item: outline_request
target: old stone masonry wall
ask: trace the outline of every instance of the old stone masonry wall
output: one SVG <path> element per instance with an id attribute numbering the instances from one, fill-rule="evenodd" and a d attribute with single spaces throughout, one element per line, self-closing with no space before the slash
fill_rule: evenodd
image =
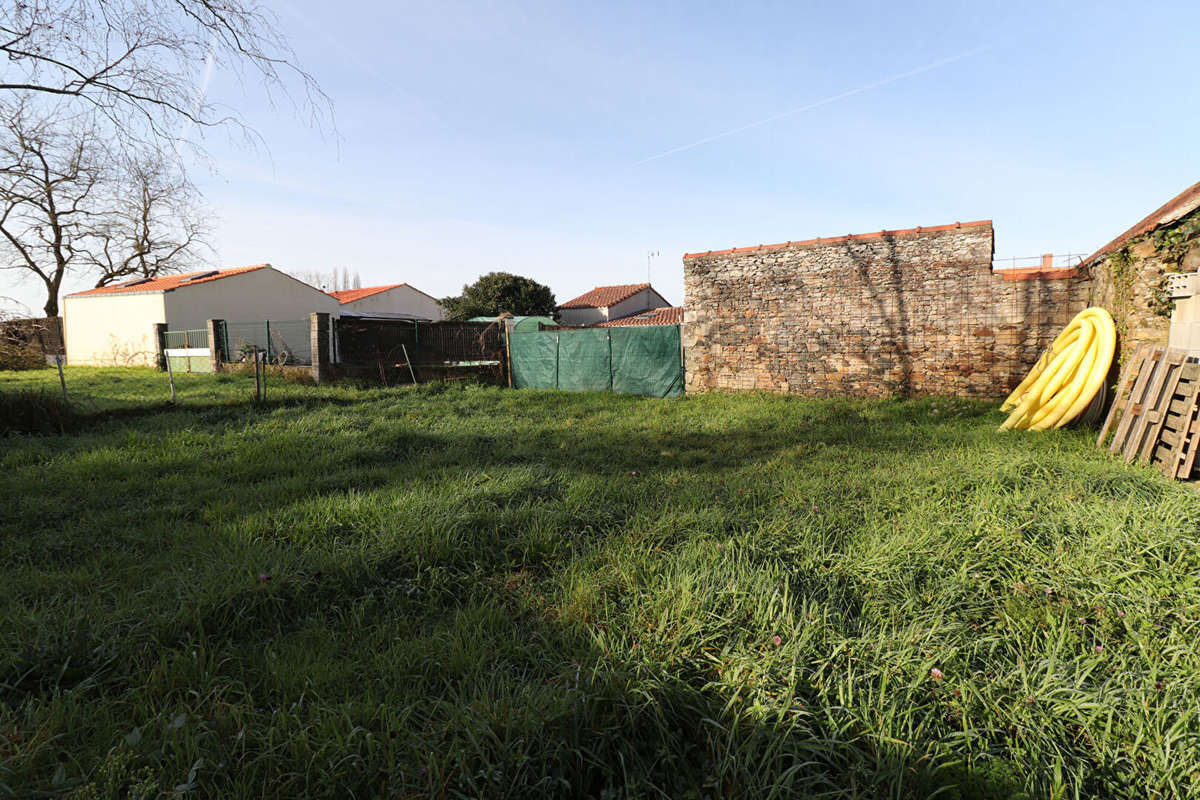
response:
<path id="1" fill-rule="evenodd" d="M 993 235 L 991 223 L 987 221 L 685 255 L 685 302 L 683 333 L 688 392 L 758 390 L 821 396 L 874 396 L 936 394 L 978 397 L 1001 397 L 1017 384 L 1058 332 L 1087 302 L 1087 281 L 1070 270 L 1027 270 L 1005 276 L 992 271 Z"/>

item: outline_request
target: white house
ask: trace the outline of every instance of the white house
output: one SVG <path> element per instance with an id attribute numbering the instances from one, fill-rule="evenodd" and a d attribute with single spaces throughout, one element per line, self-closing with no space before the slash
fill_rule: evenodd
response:
<path id="1" fill-rule="evenodd" d="M 69 364 L 115 365 L 154 364 L 156 356 L 154 325 L 165 322 L 171 330 L 203 329 L 208 319 L 222 319 L 230 322 L 306 320 L 313 311 L 337 315 L 341 304 L 327 294 L 266 264 L 254 266 L 188 273 L 136 280 L 67 295 L 64 301 L 64 340 Z"/>
<path id="2" fill-rule="evenodd" d="M 443 320 L 443 310 L 437 299 L 405 283 L 328 292 L 339 304 L 340 312 L 344 314 L 393 317 L 433 321 Z"/>
<path id="3" fill-rule="evenodd" d="M 668 307 L 672 305 L 648 283 L 627 285 L 600 286 L 558 306 L 560 325 L 593 325 L 654 309 Z"/>

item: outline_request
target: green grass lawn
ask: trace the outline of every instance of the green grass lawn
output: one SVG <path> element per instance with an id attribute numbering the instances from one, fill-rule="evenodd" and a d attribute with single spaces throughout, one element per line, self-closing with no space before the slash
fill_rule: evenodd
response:
<path id="1" fill-rule="evenodd" d="M 246 377 L 181 376 L 179 407 L 165 407 L 166 377 L 151 370 L 67 370 L 76 405 L 94 414 L 64 435 L 0 437 L 0 796 L 165 797 L 499 797 L 1175 798 L 1200 794 L 1200 495 L 1144 467 L 1128 466 L 1092 446 L 1093 433 L 999 434 L 996 406 L 959 400 L 829 401 L 750 395 L 665 400 L 456 386 L 385 390 L 279 384 L 269 405 L 252 405 Z M 0 392 L 57 387 L 56 372 L 0 373 Z"/>

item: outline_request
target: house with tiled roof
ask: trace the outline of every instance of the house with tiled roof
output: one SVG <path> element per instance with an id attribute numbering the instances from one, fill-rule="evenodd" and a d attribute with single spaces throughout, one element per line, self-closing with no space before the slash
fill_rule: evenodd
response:
<path id="1" fill-rule="evenodd" d="M 340 313 L 344 315 L 376 316 L 431 321 L 440 321 L 444 315 L 442 307 L 436 298 L 405 283 L 386 285 L 328 292 L 339 304 Z"/>
<path id="2" fill-rule="evenodd" d="M 172 330 L 203 329 L 210 318 L 236 322 L 307 319 L 312 312 L 338 313 L 340 303 L 328 294 L 266 264 L 245 267 L 207 270 L 132 280 L 67 295 L 64 300 L 64 336 L 68 363 L 99 365 L 155 364 L 157 352 L 155 326 L 164 323 Z"/>
<path id="3" fill-rule="evenodd" d="M 599 286 L 558 306 L 558 316 L 560 324 L 570 326 L 595 325 L 658 308 L 668 307 L 672 305 L 648 283 L 623 285 Z"/>

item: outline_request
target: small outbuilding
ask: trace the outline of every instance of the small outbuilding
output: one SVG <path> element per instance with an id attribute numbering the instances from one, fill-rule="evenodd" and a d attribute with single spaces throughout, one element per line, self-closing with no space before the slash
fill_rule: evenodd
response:
<path id="1" fill-rule="evenodd" d="M 338 303 L 342 314 L 362 316 L 383 316 L 428 321 L 441 321 L 444 315 L 442 307 L 436 298 L 405 283 L 328 292 Z"/>
<path id="2" fill-rule="evenodd" d="M 340 303 L 329 295 L 266 264 L 252 266 L 137 279 L 68 295 L 64 302 L 64 336 L 68 363 L 108 366 L 123 365 L 153 365 L 156 361 L 155 325 L 164 323 L 172 330 L 203 329 L 210 318 L 229 321 L 300 320 L 315 312 L 338 313 Z"/>
<path id="3" fill-rule="evenodd" d="M 533 315 L 504 316 L 506 328 L 511 333 L 537 332 L 541 330 L 543 326 L 558 326 L 557 322 L 550 317 Z M 471 322 L 482 322 L 493 323 L 499 321 L 500 317 L 490 316 L 476 316 L 467 320 Z"/>
<path id="4" fill-rule="evenodd" d="M 566 326 L 581 326 L 597 324 L 658 308 L 668 307 L 672 305 L 648 283 L 626 285 L 600 286 L 560 305 L 558 309 L 559 324 Z"/>

